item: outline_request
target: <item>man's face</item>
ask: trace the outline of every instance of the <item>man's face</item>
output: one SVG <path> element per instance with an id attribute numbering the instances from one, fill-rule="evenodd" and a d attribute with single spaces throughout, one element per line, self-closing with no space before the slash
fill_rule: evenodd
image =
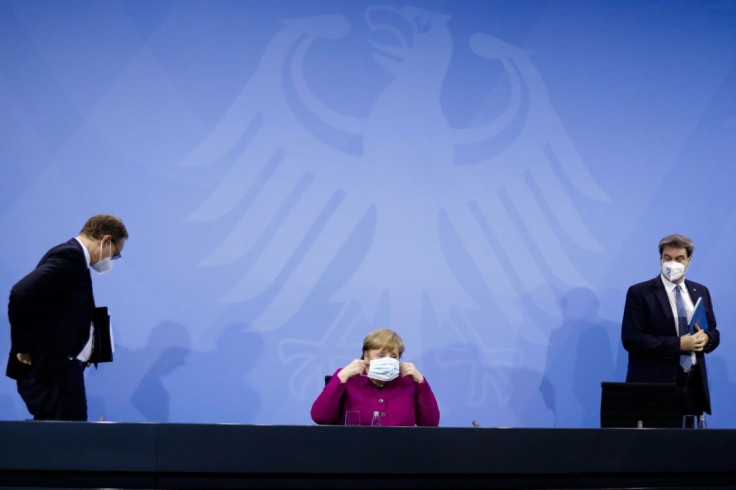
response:
<path id="1" fill-rule="evenodd" d="M 112 236 L 108 235 L 104 235 L 100 240 L 99 254 L 99 258 L 95 262 L 108 258 L 115 260 L 121 257 L 122 250 L 125 245 L 125 239 L 117 241 L 112 239 Z"/>
<path id="2" fill-rule="evenodd" d="M 674 261 L 683 264 L 685 267 L 685 272 L 687 272 L 691 259 L 687 255 L 687 250 L 683 247 L 675 247 L 667 246 L 663 248 L 660 261 L 660 265 L 666 262 Z"/>
<path id="3" fill-rule="evenodd" d="M 112 253 L 111 258 L 114 260 L 121 258 L 122 251 L 125 245 L 125 239 L 113 240 L 111 236 L 112 249 Z"/>
<path id="4" fill-rule="evenodd" d="M 675 261 L 681 263 L 686 266 L 688 265 L 690 260 L 687 255 L 687 250 L 682 247 L 672 247 L 668 246 L 663 248 L 661 258 L 661 262 Z"/>

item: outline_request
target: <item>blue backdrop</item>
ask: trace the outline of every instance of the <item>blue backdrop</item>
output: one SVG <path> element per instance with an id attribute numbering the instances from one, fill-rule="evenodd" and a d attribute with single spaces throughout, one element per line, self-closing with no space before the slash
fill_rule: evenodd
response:
<path id="1" fill-rule="evenodd" d="M 91 420 L 310 424 L 309 410 L 327 375 L 359 355 L 364 334 L 380 326 L 397 330 L 407 345 L 404 358 L 415 363 L 433 386 L 446 426 L 586 427 L 597 427 L 601 380 L 624 380 L 626 357 L 618 340 L 626 287 L 658 275 L 657 240 L 673 231 L 691 235 L 697 246 L 688 277 L 710 286 L 723 341 L 709 358 L 715 427 L 734 427 L 734 285 L 736 226 L 733 191 L 736 178 L 736 2 L 732 0 L 654 1 L 358 1 L 0 1 L 0 291 L 7 292 L 51 246 L 73 237 L 92 213 L 109 212 L 122 216 L 132 237 L 111 274 L 94 277 L 96 300 L 111 309 L 117 344 L 115 363 L 86 372 Z M 0 380 L 0 419 L 28 418 L 10 379 Z M 9 349 L 7 317 L 2 315 L 0 350 Z"/>

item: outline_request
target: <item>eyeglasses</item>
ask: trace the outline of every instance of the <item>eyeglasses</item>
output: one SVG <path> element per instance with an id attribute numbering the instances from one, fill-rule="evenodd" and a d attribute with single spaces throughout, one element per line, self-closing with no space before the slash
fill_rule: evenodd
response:
<path id="1" fill-rule="evenodd" d="M 121 254 L 119 249 L 114 239 L 111 239 L 111 243 L 115 246 L 115 255 L 114 253 L 111 257 L 111 260 L 116 260 L 121 258 Z"/>

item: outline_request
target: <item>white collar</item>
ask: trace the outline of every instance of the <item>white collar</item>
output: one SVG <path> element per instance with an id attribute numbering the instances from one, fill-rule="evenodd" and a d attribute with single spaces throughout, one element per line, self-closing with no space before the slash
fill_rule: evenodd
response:
<path id="1" fill-rule="evenodd" d="M 669 280 L 661 273 L 660 272 L 660 276 L 664 286 L 667 292 L 669 293 L 673 293 L 675 288 L 678 284 L 673 282 Z M 683 281 L 683 282 L 679 284 L 681 287 L 683 291 L 687 290 L 687 287 L 684 280 Z"/>
<path id="2" fill-rule="evenodd" d="M 84 244 L 78 239 L 80 238 L 75 237 L 74 239 L 81 245 L 83 252 L 85 256 L 86 263 L 88 268 L 90 267 L 91 259 L 89 252 Z"/>

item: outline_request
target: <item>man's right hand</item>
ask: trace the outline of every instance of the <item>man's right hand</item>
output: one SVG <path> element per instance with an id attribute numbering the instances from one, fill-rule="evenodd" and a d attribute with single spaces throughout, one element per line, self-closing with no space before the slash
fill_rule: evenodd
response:
<path id="1" fill-rule="evenodd" d="M 20 352 L 16 354 L 16 359 L 20 362 L 27 365 L 31 365 L 32 363 L 31 355 L 28 353 L 20 353 Z"/>

